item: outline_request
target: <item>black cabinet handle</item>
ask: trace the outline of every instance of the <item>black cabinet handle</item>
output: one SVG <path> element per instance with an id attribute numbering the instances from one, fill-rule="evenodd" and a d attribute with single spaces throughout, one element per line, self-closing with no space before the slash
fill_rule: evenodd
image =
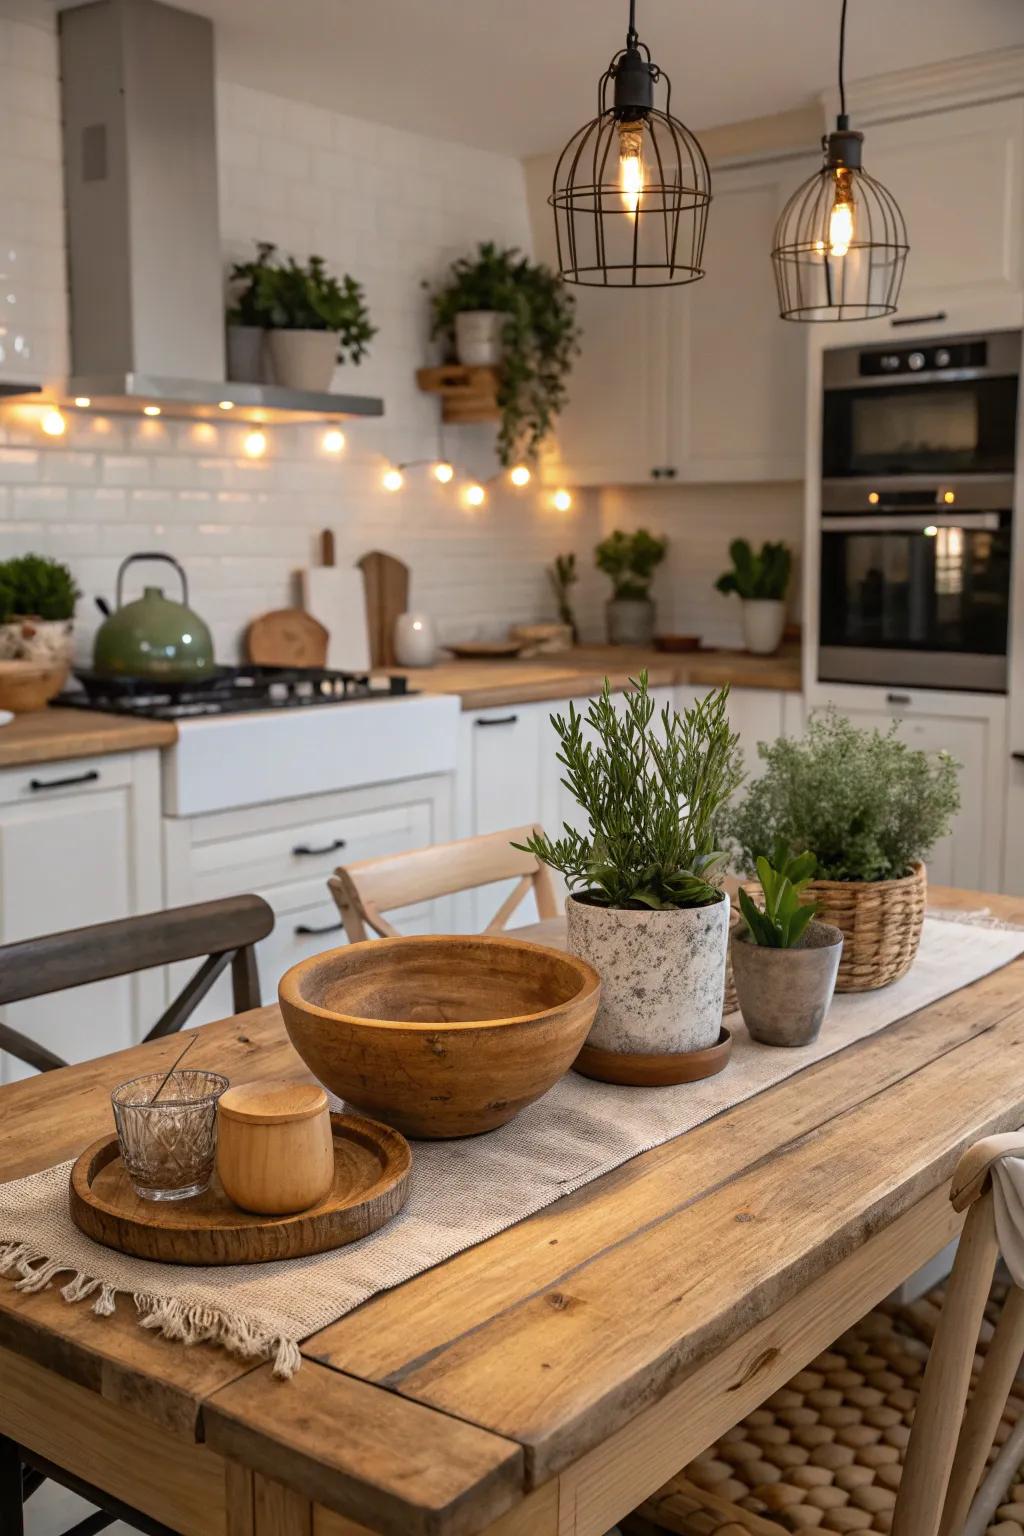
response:
<path id="1" fill-rule="evenodd" d="M 343 926 L 342 920 L 323 926 L 313 926 L 305 924 L 299 924 L 294 927 L 295 936 L 321 935 L 342 930 Z"/>
<path id="2" fill-rule="evenodd" d="M 662 468 L 656 467 L 651 469 L 650 474 L 652 479 L 658 479 L 662 478 L 664 472 Z"/>
<path id="3" fill-rule="evenodd" d="M 907 694 L 889 692 L 886 696 L 887 703 L 897 705 L 909 705 L 913 702 L 911 696 Z"/>
<path id="4" fill-rule="evenodd" d="M 508 715 L 497 717 L 480 718 L 474 723 L 479 727 L 487 727 L 507 725 L 516 723 L 518 719 L 518 715 L 514 713 Z"/>
<path id="5" fill-rule="evenodd" d="M 89 770 L 84 773 L 46 781 L 33 778 L 29 783 L 30 791 L 37 792 L 94 782 L 100 780 L 100 773 L 96 770 Z"/>
<path id="6" fill-rule="evenodd" d="M 1011 755 L 1012 760 L 1024 762 L 1024 752 L 1013 751 Z"/>
<path id="7" fill-rule="evenodd" d="M 335 839 L 332 843 L 323 847 L 316 848 L 305 845 L 297 845 L 292 849 L 292 853 L 297 856 L 321 856 L 338 851 L 346 846 L 346 839 Z"/>
<path id="8" fill-rule="evenodd" d="M 676 478 L 677 474 L 677 468 L 673 466 L 665 468 L 664 473 L 667 478 L 672 479 Z"/>
<path id="9" fill-rule="evenodd" d="M 897 318 L 890 321 L 890 325 L 894 328 L 925 323 L 944 321 L 947 317 L 947 313 L 943 311 L 937 311 L 932 313 Z"/>

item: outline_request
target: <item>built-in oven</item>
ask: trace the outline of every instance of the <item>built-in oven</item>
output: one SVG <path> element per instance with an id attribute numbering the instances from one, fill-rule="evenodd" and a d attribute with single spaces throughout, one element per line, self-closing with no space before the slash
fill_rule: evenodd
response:
<path id="1" fill-rule="evenodd" d="M 822 515 L 819 623 L 819 677 L 822 681 L 994 692 L 1006 692 L 1009 615 L 1013 480 L 994 477 L 885 487 L 869 493 L 849 485 L 833 490 Z"/>
<path id="2" fill-rule="evenodd" d="M 1021 332 L 1006 331 L 895 346 L 842 349 L 825 353 L 820 559 L 818 676 L 821 681 L 1005 692 L 1010 611 L 1012 526 Z"/>
<path id="3" fill-rule="evenodd" d="M 1013 475 L 1018 385 L 1021 357 L 1021 332 L 1009 331 L 894 347 L 852 348 L 826 352 L 824 362 L 823 480 L 828 481 L 904 476 Z"/>

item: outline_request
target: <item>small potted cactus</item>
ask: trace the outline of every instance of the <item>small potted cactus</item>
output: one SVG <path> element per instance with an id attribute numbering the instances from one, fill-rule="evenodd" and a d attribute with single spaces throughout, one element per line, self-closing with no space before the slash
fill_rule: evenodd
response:
<path id="1" fill-rule="evenodd" d="M 744 639 L 747 650 L 753 654 L 772 654 L 778 649 L 784 632 L 786 616 L 786 597 L 791 571 L 791 552 L 782 542 L 765 542 L 756 553 L 746 539 L 733 540 L 729 551 L 733 568 L 719 576 L 716 589 L 724 594 L 736 593 L 741 597 Z"/>
<path id="2" fill-rule="evenodd" d="M 811 1044 L 816 1039 L 833 997 L 843 944 L 841 930 L 814 920 L 815 905 L 801 903 L 800 896 L 814 875 L 818 860 L 810 850 L 791 858 L 780 847 L 771 862 L 761 856 L 756 863 L 762 898 L 758 901 L 742 886 L 738 893 L 743 922 L 732 938 L 731 953 L 738 1005 L 752 1039 L 765 1045 L 790 1047 Z"/>

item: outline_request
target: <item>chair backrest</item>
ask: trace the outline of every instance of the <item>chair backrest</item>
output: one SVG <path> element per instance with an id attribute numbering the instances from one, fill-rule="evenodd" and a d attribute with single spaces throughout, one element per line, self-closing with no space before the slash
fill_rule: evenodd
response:
<path id="1" fill-rule="evenodd" d="M 977 1345 L 999 1252 L 991 1184 L 994 1165 L 1004 1156 L 1024 1157 L 1024 1132 L 989 1137 L 966 1150 L 953 1176 L 950 1197 L 955 1209 L 968 1211 L 918 1399 L 891 1528 L 892 1536 L 980 1536 L 988 1529 L 1024 1456 L 1024 1416 L 1012 1428 L 987 1475 L 984 1470 L 1024 1353 L 1024 1290 L 1011 1283 L 968 1404 Z"/>
<path id="2" fill-rule="evenodd" d="M 397 930 L 386 920 L 385 912 L 512 878 L 517 882 L 483 931 L 499 932 L 528 893 L 534 891 L 539 918 L 549 918 L 558 915 L 553 886 L 548 870 L 533 854 L 514 848 L 512 843 L 523 843 L 539 828 L 529 825 L 337 868 L 328 883 L 338 907 L 350 942 L 361 942 L 369 937 L 368 928 L 379 936 L 397 936 Z"/>
<path id="3" fill-rule="evenodd" d="M 245 895 L 126 918 L 0 946 L 0 1006 L 160 966 L 205 956 L 203 963 L 146 1036 L 147 1041 L 179 1030 L 228 964 L 232 966 L 233 1007 L 237 1013 L 261 1004 L 258 974 L 253 946 L 273 930 L 275 914 L 265 900 L 254 895 Z M 6 1024 L 0 1022 L 0 1048 L 41 1071 L 67 1065 L 61 1058 Z"/>

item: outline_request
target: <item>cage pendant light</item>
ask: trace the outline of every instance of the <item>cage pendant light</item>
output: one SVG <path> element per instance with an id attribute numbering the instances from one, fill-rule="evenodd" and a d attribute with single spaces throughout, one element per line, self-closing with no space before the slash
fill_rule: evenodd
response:
<path id="1" fill-rule="evenodd" d="M 844 71 L 847 0 L 842 0 L 839 55 L 840 113 L 835 131 L 822 138 L 824 161 L 821 170 L 798 189 L 785 206 L 776 227 L 772 257 L 782 319 L 806 322 L 866 320 L 896 312 L 908 249 L 905 220 L 893 195 L 862 168 L 863 134 L 850 128 L 846 108 Z"/>
<path id="2" fill-rule="evenodd" d="M 648 47 L 639 41 L 635 21 L 635 0 L 630 0 L 626 46 L 613 57 L 598 85 L 598 115 L 574 134 L 558 158 L 549 202 L 554 209 L 558 263 L 563 280 L 576 284 L 609 287 L 665 286 L 692 282 L 704 276 L 702 257 L 711 190 L 708 163 L 697 138 L 671 114 L 671 82 L 653 61 Z M 664 111 L 655 106 L 655 87 L 665 85 Z"/>

